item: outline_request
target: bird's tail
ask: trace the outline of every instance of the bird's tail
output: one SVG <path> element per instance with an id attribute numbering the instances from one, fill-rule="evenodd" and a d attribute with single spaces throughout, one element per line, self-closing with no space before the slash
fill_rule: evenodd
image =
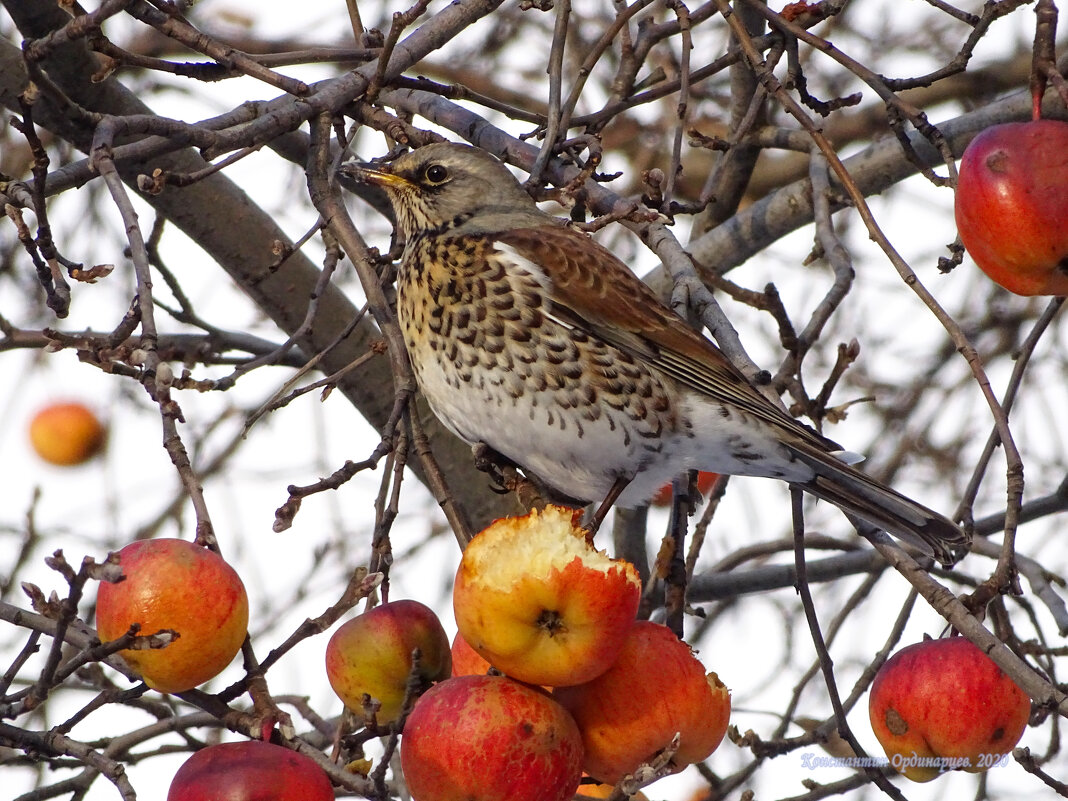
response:
<path id="1" fill-rule="evenodd" d="M 815 496 L 831 503 L 848 513 L 859 517 L 916 547 L 948 567 L 960 560 L 969 550 L 971 538 L 968 533 L 940 514 L 912 500 L 841 461 L 830 453 L 802 446 L 793 449 L 797 458 L 811 467 L 817 474 L 808 482 L 798 482 L 798 486 Z"/>

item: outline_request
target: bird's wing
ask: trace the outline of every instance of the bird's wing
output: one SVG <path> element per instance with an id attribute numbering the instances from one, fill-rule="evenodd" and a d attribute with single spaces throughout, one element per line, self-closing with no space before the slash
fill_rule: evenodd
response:
<path id="1" fill-rule="evenodd" d="M 970 536 L 946 518 L 847 465 L 838 456 L 839 446 L 785 413 L 763 396 L 712 342 L 701 336 L 658 300 L 654 292 L 612 254 L 582 233 L 555 224 L 507 231 L 493 236 L 499 245 L 544 274 L 552 290 L 551 316 L 567 327 L 584 331 L 645 361 L 685 385 L 775 426 L 782 434 L 782 444 L 814 470 L 813 479 L 801 485 L 809 492 L 919 546 L 944 564 L 951 565 L 967 552 Z"/>
<path id="2" fill-rule="evenodd" d="M 660 301 L 654 292 L 610 252 L 583 233 L 556 224 L 532 228 L 514 229 L 494 235 L 494 239 L 543 271 L 551 284 L 553 303 L 550 313 L 562 324 L 585 332 L 646 361 L 678 381 L 714 399 L 732 405 L 787 432 L 824 451 L 840 450 L 838 445 L 783 412 L 762 395 L 713 343 L 699 334 Z"/>

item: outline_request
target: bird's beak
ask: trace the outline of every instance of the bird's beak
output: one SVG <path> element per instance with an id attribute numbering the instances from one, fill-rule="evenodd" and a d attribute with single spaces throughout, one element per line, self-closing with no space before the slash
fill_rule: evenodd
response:
<path id="1" fill-rule="evenodd" d="M 391 172 L 379 165 L 356 162 L 349 162 L 344 164 L 339 168 L 339 172 L 352 178 L 358 182 L 380 187 L 384 189 L 401 189 L 411 187 L 411 182 L 406 179 Z"/>

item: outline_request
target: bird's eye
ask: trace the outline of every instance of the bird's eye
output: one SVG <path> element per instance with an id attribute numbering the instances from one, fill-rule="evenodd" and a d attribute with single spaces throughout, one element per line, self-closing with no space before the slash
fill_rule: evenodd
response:
<path id="1" fill-rule="evenodd" d="M 439 164 L 431 164 L 424 170 L 424 177 L 427 183 L 431 185 L 439 185 L 443 183 L 448 179 L 449 175 L 448 169 Z"/>

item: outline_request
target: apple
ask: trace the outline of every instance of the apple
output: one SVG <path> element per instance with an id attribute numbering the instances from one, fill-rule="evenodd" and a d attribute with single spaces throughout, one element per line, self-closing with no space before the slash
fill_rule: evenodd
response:
<path id="1" fill-rule="evenodd" d="M 716 473 L 704 471 L 699 471 L 697 478 L 697 490 L 704 496 L 709 492 L 719 475 Z M 650 502 L 651 506 L 662 507 L 666 507 L 670 505 L 672 500 L 672 486 L 669 482 L 659 489 L 656 494 Z"/>
<path id="2" fill-rule="evenodd" d="M 581 779 L 582 743 L 574 719 L 545 692 L 501 676 L 467 676 L 448 679 L 430 688 L 418 701 L 405 723 L 401 745 L 401 767 L 413 801 L 570 801 Z"/>
<path id="3" fill-rule="evenodd" d="M 991 659 L 967 639 L 957 636 L 917 643 L 903 648 L 886 661 L 873 680 L 869 700 L 869 716 L 875 734 L 895 769 L 913 781 L 925 782 L 956 766 L 971 772 L 981 772 L 994 765 L 1019 742 L 1030 716 L 1030 699 Z"/>
<path id="4" fill-rule="evenodd" d="M 595 783 L 591 784 L 585 783 L 580 785 L 572 801 L 587 801 L 587 799 L 606 799 L 610 797 L 615 789 L 615 785 L 603 783 Z M 648 801 L 648 797 L 640 791 L 628 797 L 629 801 Z"/>
<path id="5" fill-rule="evenodd" d="M 117 583 L 101 582 L 97 598 L 98 633 L 102 641 L 113 640 L 125 634 L 133 623 L 139 624 L 141 635 L 150 635 L 164 629 L 177 630 L 178 638 L 162 649 L 126 649 L 118 652 L 150 687 L 161 692 L 179 693 L 206 682 L 222 671 L 239 651 L 247 633 L 249 609 L 246 591 L 237 573 L 217 553 L 188 541 L 166 538 L 132 542 L 117 553 L 125 579 Z"/>
<path id="6" fill-rule="evenodd" d="M 998 284 L 1019 295 L 1068 295 L 1068 164 L 1068 122 L 1040 119 L 1028 122 L 995 125 L 980 133 L 967 147 L 959 164 L 959 178 L 955 198 L 955 218 L 962 242 L 978 266 Z"/>
<path id="7" fill-rule="evenodd" d="M 333 689 L 347 707 L 363 719 L 365 694 L 381 704 L 374 718 L 381 727 L 399 721 L 413 662 L 413 650 L 419 649 L 416 693 L 451 675 L 450 642 L 436 614 L 424 604 L 411 600 L 398 600 L 377 606 L 341 625 L 328 641 L 325 659 L 327 676 Z"/>
<path id="8" fill-rule="evenodd" d="M 578 526 L 580 511 L 554 506 L 519 517 L 499 519 L 473 538 L 465 550 L 458 569 L 453 594 L 454 612 L 459 632 L 476 651 L 498 670 L 516 679 L 533 684 L 556 686 L 583 683 L 606 670 L 614 662 L 639 606 L 641 583 L 635 567 L 624 560 L 613 560 L 587 542 L 585 530 Z"/>
<path id="9" fill-rule="evenodd" d="M 178 769 L 168 790 L 167 801 L 332 801 L 335 797 L 331 782 L 324 771 L 308 756 L 275 744 L 254 740 L 212 745 L 197 751 Z"/>
<path id="10" fill-rule="evenodd" d="M 48 463 L 59 466 L 73 466 L 85 463 L 101 450 L 106 440 L 106 429 L 95 414 L 84 404 L 77 402 L 60 402 L 47 405 L 36 413 L 29 425 L 29 436 L 31 444 L 38 456 Z"/>
<path id="11" fill-rule="evenodd" d="M 485 675 L 492 667 L 489 662 L 473 649 L 458 632 L 454 638 L 451 646 L 452 676 L 473 675 Z"/>
<path id="12" fill-rule="evenodd" d="M 584 770 L 592 777 L 612 785 L 655 757 L 679 733 L 679 749 L 666 767 L 672 773 L 709 756 L 717 748 L 727 730 L 730 714 L 730 693 L 714 673 L 707 673 L 688 645 L 678 639 L 666 625 L 641 620 L 632 626 L 616 662 L 603 674 L 581 686 L 554 688 L 553 695 L 574 717 L 581 731 L 585 753 Z"/>

